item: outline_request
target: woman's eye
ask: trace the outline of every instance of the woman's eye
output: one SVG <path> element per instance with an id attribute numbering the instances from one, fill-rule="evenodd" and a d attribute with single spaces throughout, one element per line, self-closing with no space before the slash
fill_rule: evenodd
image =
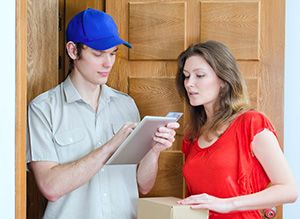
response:
<path id="1" fill-rule="evenodd" d="M 204 74 L 200 74 L 196 76 L 199 78 L 201 78 L 205 76 Z"/>
<path id="2" fill-rule="evenodd" d="M 189 78 L 191 76 L 188 75 L 184 75 L 184 78 Z"/>

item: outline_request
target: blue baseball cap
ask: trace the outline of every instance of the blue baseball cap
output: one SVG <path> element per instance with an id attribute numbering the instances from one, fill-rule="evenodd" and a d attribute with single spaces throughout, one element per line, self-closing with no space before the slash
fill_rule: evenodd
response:
<path id="1" fill-rule="evenodd" d="M 66 36 L 67 42 L 72 41 L 75 43 L 81 43 L 86 45 L 96 50 L 105 50 L 121 44 L 123 44 L 129 48 L 133 47 L 129 43 L 121 39 L 119 35 L 118 29 L 116 24 L 111 16 L 101 11 L 96 10 L 91 8 L 89 8 L 75 15 L 70 21 L 67 28 L 66 32 Z"/>

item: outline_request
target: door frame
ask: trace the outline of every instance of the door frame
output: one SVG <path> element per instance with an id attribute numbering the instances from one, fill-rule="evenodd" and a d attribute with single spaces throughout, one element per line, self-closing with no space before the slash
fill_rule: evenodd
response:
<path id="1" fill-rule="evenodd" d="M 15 219 L 26 219 L 26 152 L 26 130 L 27 98 L 27 1 L 21 0 L 16 0 L 16 67 L 16 117 L 15 138 L 16 142 L 15 149 L 15 169 L 16 167 L 15 176 Z"/>

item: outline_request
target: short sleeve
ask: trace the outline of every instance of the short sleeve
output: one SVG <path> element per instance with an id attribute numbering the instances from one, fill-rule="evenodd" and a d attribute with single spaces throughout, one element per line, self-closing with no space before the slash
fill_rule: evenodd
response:
<path id="1" fill-rule="evenodd" d="M 266 116 L 259 112 L 255 111 L 250 111 L 242 115 L 241 126 L 238 148 L 239 158 L 239 168 L 238 170 L 239 174 L 238 181 L 241 190 L 241 194 L 247 194 L 256 192 L 260 191 L 266 187 L 270 181 L 258 160 L 254 156 L 251 145 L 253 140 L 256 135 L 265 129 L 267 129 L 273 133 L 277 137 L 275 130 L 271 123 Z"/>
<path id="2" fill-rule="evenodd" d="M 251 143 L 256 135 L 261 132 L 265 129 L 267 129 L 273 133 L 276 137 L 277 139 L 277 135 L 273 126 L 267 117 L 263 114 L 259 112 L 255 111 L 251 111 L 245 114 L 245 128 L 247 136 L 249 142 L 247 143 Z"/>
<path id="3" fill-rule="evenodd" d="M 45 109 L 39 105 L 34 104 L 36 103 L 32 103 L 29 105 L 28 112 L 27 137 L 27 150 L 26 148 L 27 163 L 34 161 L 51 161 L 58 162 L 58 158 L 53 141 L 53 137 L 52 130 L 50 122 L 50 113 Z"/>

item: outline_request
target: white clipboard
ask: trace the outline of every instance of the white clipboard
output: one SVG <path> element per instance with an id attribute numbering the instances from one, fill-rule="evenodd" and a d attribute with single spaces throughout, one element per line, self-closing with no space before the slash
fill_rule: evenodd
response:
<path id="1" fill-rule="evenodd" d="M 170 122 L 175 122 L 180 118 L 170 117 L 149 116 L 145 116 L 143 119 L 126 139 L 119 147 L 109 159 L 106 163 L 106 165 L 123 164 L 138 164 L 141 160 L 152 147 L 153 145 L 153 137 L 155 133 L 159 127 L 164 126 Z"/>

